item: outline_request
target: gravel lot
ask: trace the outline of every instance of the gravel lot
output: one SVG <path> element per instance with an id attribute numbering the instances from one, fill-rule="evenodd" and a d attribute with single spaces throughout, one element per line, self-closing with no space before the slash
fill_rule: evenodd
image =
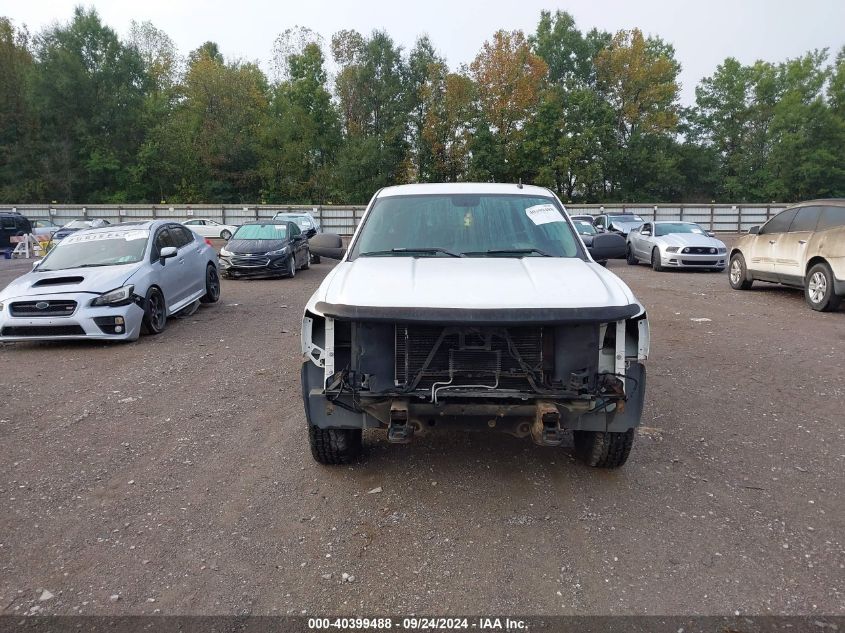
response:
<path id="1" fill-rule="evenodd" d="M 383 432 L 366 434 L 367 460 L 352 467 L 324 468 L 310 459 L 299 385 L 299 321 L 304 303 L 333 264 L 324 262 L 290 280 L 224 281 L 221 303 L 170 323 L 165 333 L 129 344 L 0 344 L 0 431 L 0 607 L 3 613 L 168 614 L 425 614 L 513 613 L 526 614 L 845 614 L 844 406 L 845 402 L 845 313 L 815 314 L 804 304 L 802 292 L 758 284 L 751 292 L 732 291 L 724 274 L 658 273 L 618 261 L 609 266 L 627 281 L 650 312 L 652 343 L 645 420 L 627 467 L 615 472 L 591 470 L 573 461 L 569 449 L 542 448 L 504 435 L 436 432 L 409 445 L 389 445 Z M 28 268 L 27 262 L 0 260 L 0 287 Z"/>

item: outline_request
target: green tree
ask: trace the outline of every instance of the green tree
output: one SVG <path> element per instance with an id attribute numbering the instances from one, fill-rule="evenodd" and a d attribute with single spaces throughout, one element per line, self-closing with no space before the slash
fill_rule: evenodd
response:
<path id="1" fill-rule="evenodd" d="M 344 127 L 345 141 L 339 152 L 334 170 L 333 192 L 336 198 L 358 203 L 365 202 L 379 187 L 402 182 L 410 170 L 406 157 L 406 88 L 404 80 L 406 73 L 400 49 L 385 32 L 375 31 L 368 40 L 353 31 L 342 31 L 332 37 L 332 50 L 335 61 L 340 67 L 336 81 L 336 86 Z"/>
<path id="2" fill-rule="evenodd" d="M 421 181 L 429 181 L 434 179 L 434 149 L 424 132 L 431 109 L 437 106 L 437 101 L 432 98 L 436 94 L 442 99 L 448 68 L 444 59 L 438 56 L 427 35 L 417 39 L 415 47 L 411 50 L 405 70 L 405 82 L 406 110 L 408 114 L 408 145 L 411 170 L 405 176 L 406 180 Z"/>
<path id="3" fill-rule="evenodd" d="M 328 199 L 329 169 L 340 143 L 340 119 L 326 86 L 327 79 L 322 51 L 317 43 L 306 44 L 301 53 L 292 53 L 285 63 L 287 79 L 274 88 L 270 108 L 270 116 L 263 140 L 264 145 L 261 163 L 263 186 L 262 200 L 272 203 L 325 203 Z"/>
<path id="4" fill-rule="evenodd" d="M 102 24 L 96 11 L 77 8 L 70 24 L 51 28 L 36 38 L 36 54 L 38 69 L 33 82 L 33 103 L 37 105 L 42 135 L 41 145 L 45 195 L 64 201 L 99 202 L 125 200 L 130 183 L 130 169 L 145 134 L 141 124 L 147 80 L 142 61 L 136 49 L 121 43 L 114 31 Z"/>
<path id="5" fill-rule="evenodd" d="M 264 74 L 255 64 L 236 62 L 226 63 L 215 44 L 207 43 L 189 55 L 189 66 L 178 95 L 178 105 L 170 116 L 151 132 L 142 157 L 146 173 L 154 175 L 161 181 L 161 197 L 170 200 L 188 202 L 241 202 L 258 200 L 261 187 L 259 164 L 261 153 L 260 137 L 267 121 L 269 89 Z"/>
<path id="6" fill-rule="evenodd" d="M 485 42 L 470 67 L 471 74 L 476 84 L 480 115 L 477 134 L 473 141 L 473 152 L 474 172 L 482 178 L 497 181 L 514 181 L 530 175 L 531 165 L 525 161 L 525 155 L 522 149 L 526 125 L 536 113 L 542 90 L 549 69 L 544 60 L 532 52 L 525 36 L 521 31 L 507 32 L 498 30 L 491 41 Z"/>
<path id="7" fill-rule="evenodd" d="M 16 29 L 10 20 L 0 17 L 0 200 L 15 201 L 28 201 L 38 196 L 39 183 L 35 177 L 37 159 L 36 146 L 38 125 L 29 91 L 29 84 L 35 69 L 33 57 L 30 49 L 29 34 L 25 29 Z"/>

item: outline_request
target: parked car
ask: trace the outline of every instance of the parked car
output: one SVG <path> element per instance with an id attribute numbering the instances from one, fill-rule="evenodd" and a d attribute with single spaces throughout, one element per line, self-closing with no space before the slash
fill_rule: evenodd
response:
<path id="1" fill-rule="evenodd" d="M 579 221 L 588 223 L 592 226 L 595 219 L 594 216 L 587 214 L 577 214 L 575 215 L 570 215 L 570 218 L 574 221 L 572 222 Z"/>
<path id="2" fill-rule="evenodd" d="M 49 241 L 55 232 L 59 230 L 61 227 L 50 220 L 46 219 L 31 219 L 30 221 L 32 228 L 32 233 L 41 241 Z"/>
<path id="3" fill-rule="evenodd" d="M 109 221 L 102 219 L 93 219 L 89 220 L 83 219 L 75 219 L 63 225 L 63 226 L 53 233 L 52 240 L 54 242 L 58 242 L 74 232 L 90 228 L 102 228 L 110 225 Z"/>
<path id="4" fill-rule="evenodd" d="M 291 221 L 266 220 L 246 223 L 239 227 L 231 239 L 219 252 L 219 260 L 221 271 L 225 277 L 268 277 L 283 276 L 294 277 L 298 269 L 308 269 L 310 265 L 310 251 L 308 241 L 314 229 L 302 233 L 296 223 Z"/>
<path id="5" fill-rule="evenodd" d="M 10 238 L 22 236 L 31 233 L 32 229 L 30 221 L 22 215 L 17 212 L 0 212 L 0 248 L 6 249 L 13 248 L 16 246 L 12 244 Z"/>
<path id="6" fill-rule="evenodd" d="M 702 269 L 717 272 L 724 272 L 727 255 L 726 245 L 696 223 L 675 221 L 645 222 L 642 226 L 631 229 L 627 238 L 627 263 L 634 266 L 642 261 L 649 263 L 656 272 L 669 268 L 688 269 Z"/>
<path id="7" fill-rule="evenodd" d="M 592 247 L 594 236 L 599 234 L 591 222 L 575 219 L 582 216 L 570 216 L 576 229 L 585 245 L 588 249 Z M 597 262 L 603 266 L 607 266 L 607 260 L 602 260 Z"/>
<path id="8" fill-rule="evenodd" d="M 611 232 L 618 233 L 626 237 L 630 230 L 642 224 L 643 220 L 640 216 L 626 213 L 603 214 L 596 216 L 593 221 L 594 225 L 599 232 Z"/>
<path id="9" fill-rule="evenodd" d="M 233 225 L 222 224 L 210 219 L 204 218 L 200 219 L 193 219 L 182 222 L 182 224 L 204 238 L 218 238 L 228 241 L 237 229 L 237 226 Z"/>
<path id="10" fill-rule="evenodd" d="M 627 461 L 643 408 L 649 329 L 645 310 L 621 279 L 594 261 L 624 254 L 624 241 L 617 235 L 594 235 L 591 257 L 555 195 L 546 188 L 522 185 L 455 183 L 407 185 L 383 188 L 373 197 L 347 250 L 336 235 L 334 246 L 311 246 L 325 257 L 342 258 L 307 303 L 302 324 L 302 386 L 312 456 L 323 464 L 346 464 L 362 450 L 362 428 L 386 428 L 389 442 L 405 443 L 432 427 L 498 430 L 545 445 L 561 445 L 568 430 L 574 433 L 576 454 L 593 467 L 616 468 Z"/>
<path id="11" fill-rule="evenodd" d="M 762 226 L 755 226 L 731 248 L 729 280 L 733 289 L 748 290 L 755 281 L 773 282 L 804 289 L 805 299 L 812 309 L 820 311 L 836 310 L 845 295 L 845 199 L 807 201 L 782 211 Z"/>
<path id="12" fill-rule="evenodd" d="M 62 340 L 71 339 L 136 340 L 143 329 L 150 334 L 158 334 L 165 329 L 168 317 L 193 306 L 195 302 L 214 303 L 220 298 L 220 285 L 215 251 L 191 231 L 179 224 L 161 221 L 120 224 L 105 228 L 80 230 L 60 241 L 31 271 L 15 280 L 0 292 L 0 341 Z"/>
<path id="13" fill-rule="evenodd" d="M 307 232 L 313 229 L 315 233 L 320 233 L 322 230 L 319 220 L 306 212 L 301 213 L 287 212 L 277 213 L 273 218 L 277 220 L 288 220 L 296 222 L 299 227 L 303 232 Z M 320 256 L 311 251 L 311 263 L 316 264 L 320 263 Z"/>

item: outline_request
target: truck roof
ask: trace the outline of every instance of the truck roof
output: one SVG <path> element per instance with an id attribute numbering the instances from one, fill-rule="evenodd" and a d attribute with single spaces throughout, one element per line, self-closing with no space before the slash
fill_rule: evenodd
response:
<path id="1" fill-rule="evenodd" d="M 378 197 L 414 195 L 459 194 L 502 194 L 551 197 L 551 192 L 546 188 L 530 185 L 523 185 L 499 183 L 423 183 L 419 184 L 410 184 L 387 187 L 379 191 Z"/>

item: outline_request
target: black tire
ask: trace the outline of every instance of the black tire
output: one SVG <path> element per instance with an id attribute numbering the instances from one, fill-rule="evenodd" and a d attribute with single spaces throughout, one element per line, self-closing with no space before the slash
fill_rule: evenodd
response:
<path id="1" fill-rule="evenodd" d="M 660 263 L 660 258 L 659 249 L 655 247 L 652 251 L 651 262 L 652 269 L 658 272 L 665 270 Z"/>
<path id="2" fill-rule="evenodd" d="M 632 247 L 630 243 L 627 246 L 626 262 L 627 260 L 628 265 L 638 265 L 639 261 L 634 255 Z"/>
<path id="3" fill-rule="evenodd" d="M 166 305 L 163 294 L 158 288 L 153 287 L 149 289 L 144 301 L 144 315 L 142 319 L 142 323 L 144 330 L 147 334 L 154 335 L 160 334 L 166 327 L 167 322 Z"/>
<path id="4" fill-rule="evenodd" d="M 310 255 L 312 264 L 320 264 L 321 262 L 321 257 L 312 253 Z"/>
<path id="5" fill-rule="evenodd" d="M 820 262 L 811 267 L 807 274 L 804 285 L 805 297 L 808 304 L 813 310 L 820 311 L 832 311 L 837 309 L 840 305 L 842 301 L 842 297 L 834 294 L 834 278 L 828 263 Z"/>
<path id="6" fill-rule="evenodd" d="M 289 257 L 288 262 L 289 273 L 288 276 L 290 278 L 294 278 L 296 274 L 296 261 L 295 257 L 292 253 Z"/>
<path id="7" fill-rule="evenodd" d="M 310 269 L 311 261 L 311 257 L 310 250 L 306 248 L 306 253 L 305 262 L 301 268 L 301 270 L 306 270 Z"/>
<path id="8" fill-rule="evenodd" d="M 309 425 L 309 439 L 312 456 L 317 462 L 327 465 L 336 465 L 352 463 L 360 454 L 362 447 L 362 429 L 323 429 L 313 425 Z"/>
<path id="9" fill-rule="evenodd" d="M 206 293 L 200 298 L 200 302 L 205 304 L 216 303 L 220 297 L 220 277 L 217 269 L 213 264 L 209 264 L 206 269 L 206 278 L 205 285 Z"/>
<path id="10" fill-rule="evenodd" d="M 746 263 L 742 254 L 738 252 L 731 256 L 729 267 L 729 282 L 732 288 L 739 290 L 749 290 L 752 286 L 754 280 L 748 280 L 748 275 Z"/>
<path id="11" fill-rule="evenodd" d="M 222 230 L 219 237 L 225 241 L 227 241 L 232 237 L 232 233 L 229 230 L 225 229 L 223 230 Z"/>
<path id="12" fill-rule="evenodd" d="M 613 469 L 618 468 L 625 464 L 630 454 L 634 437 L 634 430 L 630 429 L 625 432 L 574 431 L 574 443 L 576 456 L 587 465 L 598 468 Z"/>

